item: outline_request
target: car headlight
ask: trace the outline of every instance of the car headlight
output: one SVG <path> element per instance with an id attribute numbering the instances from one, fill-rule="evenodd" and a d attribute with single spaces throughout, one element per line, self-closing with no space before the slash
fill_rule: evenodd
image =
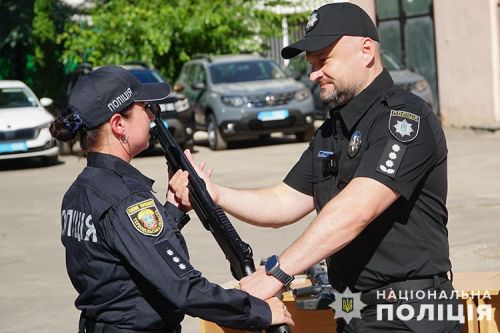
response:
<path id="1" fill-rule="evenodd" d="M 221 96 L 221 100 L 224 104 L 235 107 L 239 107 L 243 105 L 245 101 L 243 97 L 241 96 Z"/>
<path id="2" fill-rule="evenodd" d="M 308 88 L 303 88 L 295 92 L 295 99 L 299 100 L 300 101 L 307 99 L 310 95 L 310 92 Z"/>
<path id="3" fill-rule="evenodd" d="M 428 82 L 424 80 L 420 80 L 412 84 L 410 90 L 413 91 L 420 92 L 425 90 L 429 88 Z"/>
<path id="4" fill-rule="evenodd" d="M 46 123 L 45 123 L 36 127 L 35 128 L 35 136 L 33 137 L 38 137 L 38 136 L 42 130 L 44 130 L 48 131 L 50 127 L 50 122 Z"/>

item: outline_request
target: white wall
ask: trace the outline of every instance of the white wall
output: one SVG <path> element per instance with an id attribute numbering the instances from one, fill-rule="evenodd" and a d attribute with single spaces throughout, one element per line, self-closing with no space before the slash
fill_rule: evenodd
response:
<path id="1" fill-rule="evenodd" d="M 439 87 L 440 111 L 444 125 L 465 126 L 491 126 L 496 122 L 500 122 L 500 74 L 498 12 L 498 0 L 434 0 L 434 10 L 438 75 Z"/>

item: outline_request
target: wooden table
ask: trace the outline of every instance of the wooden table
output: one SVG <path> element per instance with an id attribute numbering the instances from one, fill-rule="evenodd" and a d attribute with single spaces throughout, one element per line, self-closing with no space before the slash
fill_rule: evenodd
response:
<path id="1" fill-rule="evenodd" d="M 500 332 L 500 285 L 500 272 L 459 272 L 454 274 L 454 280 L 453 285 L 461 297 L 462 293 L 473 294 L 471 298 L 461 299 L 464 308 L 465 322 L 463 333 L 496 333 Z M 334 318 L 333 310 L 318 310 L 312 311 L 298 310 L 295 305 L 295 300 L 291 292 L 286 292 L 283 299 L 294 320 L 295 325 L 292 329 L 293 333 L 329 333 L 336 332 L 336 324 Z M 201 324 L 200 333 L 239 333 L 244 332 L 251 333 L 248 331 L 240 331 L 226 328 L 222 328 L 213 323 L 201 320 Z M 492 320 L 477 320 L 477 306 L 490 304 L 492 309 Z M 304 277 L 300 276 L 293 281 L 292 288 L 299 288 L 310 284 Z M 224 284 L 225 287 L 230 288 L 237 286 L 235 280 Z M 491 296 L 491 299 L 482 299 L 485 294 Z M 469 313 L 472 319 L 468 321 Z"/>

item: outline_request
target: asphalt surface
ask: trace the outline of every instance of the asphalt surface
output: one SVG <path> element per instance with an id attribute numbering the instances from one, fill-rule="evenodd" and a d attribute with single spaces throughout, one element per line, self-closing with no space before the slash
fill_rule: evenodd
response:
<path id="1" fill-rule="evenodd" d="M 73 304 L 76 295 L 66 274 L 63 248 L 60 242 L 60 230 L 59 209 L 64 192 L 85 165 L 85 159 L 74 156 L 62 156 L 58 165 L 44 167 L 39 160 L 19 161 L 0 161 L 0 283 L 0 332 L 77 332 L 78 313 Z M 470 130 L 446 129 L 449 149 L 449 194 L 448 201 L 450 250 L 454 271 L 500 271 L 500 159 L 500 132 L 474 132 Z M 243 188 L 264 186 L 280 182 L 305 148 L 306 144 L 296 143 L 290 138 L 273 137 L 265 143 L 251 142 L 226 151 L 212 153 L 201 140 L 197 146 L 195 155 L 198 160 L 206 160 L 215 170 L 214 177 L 217 182 L 230 186 Z M 227 262 L 212 237 L 201 225 L 195 215 L 191 214 L 192 220 L 184 229 L 193 265 L 213 282 L 222 283 L 232 279 Z M 301 233 L 314 216 L 311 214 L 295 225 L 279 229 L 261 229 L 243 224 L 233 218 L 233 222 L 242 239 L 252 245 L 256 262 L 270 254 L 279 253 Z M 165 198 L 167 174 L 163 156 L 157 152 L 133 159 L 133 164 L 150 177 L 157 180 L 155 187 L 159 198 Z M 199 331 L 199 320 L 187 317 L 183 324 L 183 333 L 194 333 Z"/>

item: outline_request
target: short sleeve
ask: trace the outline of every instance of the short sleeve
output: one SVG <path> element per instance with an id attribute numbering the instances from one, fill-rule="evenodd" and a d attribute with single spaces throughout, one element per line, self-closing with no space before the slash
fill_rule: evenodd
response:
<path id="1" fill-rule="evenodd" d="M 311 143 L 308 148 L 304 151 L 299 160 L 292 168 L 284 179 L 284 183 L 296 190 L 307 195 L 313 196 L 313 179 L 312 160 L 313 152 Z"/>
<path id="2" fill-rule="evenodd" d="M 391 122 L 391 117 L 388 113 L 376 120 L 370 131 L 368 138 L 368 147 L 364 154 L 354 177 L 366 177 L 374 179 L 389 187 L 408 200 L 422 181 L 432 168 L 436 160 L 436 146 L 435 137 L 427 118 L 418 118 L 419 122 L 413 122 L 410 126 L 406 123 Z M 392 135 L 390 126 L 398 126 L 391 130 L 396 134 Z M 397 138 L 402 135 L 403 140 Z"/>

